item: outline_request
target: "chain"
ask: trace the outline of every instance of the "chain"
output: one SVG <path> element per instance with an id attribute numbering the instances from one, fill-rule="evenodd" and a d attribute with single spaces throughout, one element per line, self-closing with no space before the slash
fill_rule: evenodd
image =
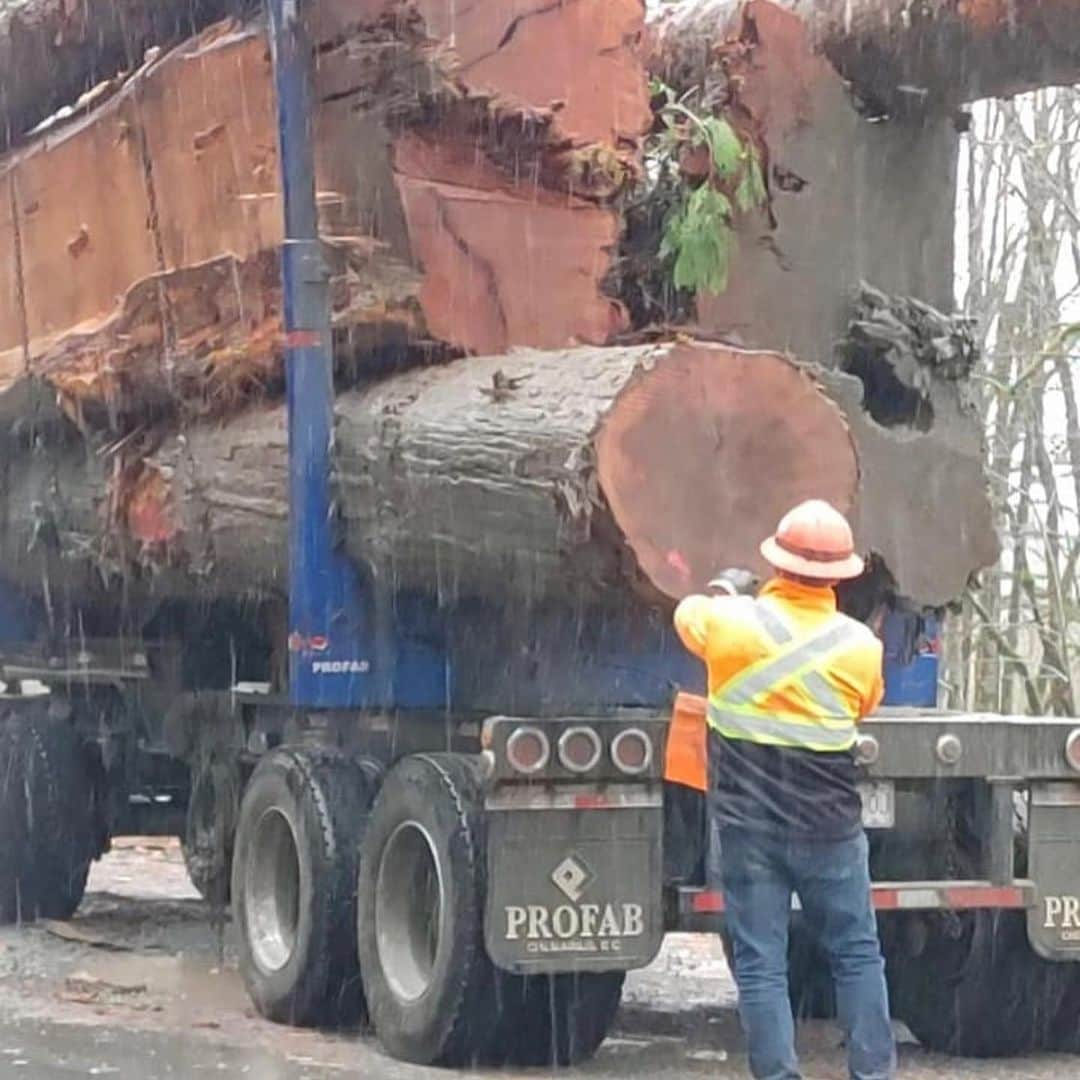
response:
<path id="1" fill-rule="evenodd" d="M 945 805 L 944 859 L 946 879 L 957 879 L 966 876 L 965 867 L 958 839 L 960 829 L 959 798 L 953 794 L 946 798 Z M 954 941 L 961 939 L 964 928 L 959 912 L 948 909 L 940 913 L 942 926 L 947 937 Z"/>

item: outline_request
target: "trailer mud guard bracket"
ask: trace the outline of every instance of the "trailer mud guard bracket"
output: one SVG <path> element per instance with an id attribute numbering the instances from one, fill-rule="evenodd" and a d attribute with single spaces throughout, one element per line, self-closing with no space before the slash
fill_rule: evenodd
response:
<path id="1" fill-rule="evenodd" d="M 1080 846 L 1076 843 L 1080 832 L 1080 782 L 1044 782 L 1032 784 L 1029 810 L 1028 873 L 1035 885 L 1035 901 L 1028 913 L 1028 936 L 1034 950 L 1049 961 L 1080 960 Z"/>

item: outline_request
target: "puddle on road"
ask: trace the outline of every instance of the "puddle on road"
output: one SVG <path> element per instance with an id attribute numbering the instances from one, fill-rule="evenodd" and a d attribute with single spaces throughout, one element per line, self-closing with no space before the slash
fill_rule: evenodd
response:
<path id="1" fill-rule="evenodd" d="M 139 998 L 146 1006 L 166 1002 L 170 1021 L 189 1027 L 218 1027 L 226 1018 L 245 1017 L 251 1007 L 238 972 L 209 966 L 205 958 L 198 957 L 103 953 L 83 958 L 78 973 L 68 978 L 87 980 L 90 990 L 99 989 L 103 1004 L 116 1004 L 118 995 L 128 1007 L 136 1005 Z"/>

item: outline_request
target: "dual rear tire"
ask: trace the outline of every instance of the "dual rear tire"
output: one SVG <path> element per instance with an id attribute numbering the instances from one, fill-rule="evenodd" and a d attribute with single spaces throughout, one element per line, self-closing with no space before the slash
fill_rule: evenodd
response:
<path id="1" fill-rule="evenodd" d="M 360 965 L 371 1021 L 392 1056 L 422 1064 L 547 1066 L 576 1064 L 592 1056 L 605 1038 L 621 1000 L 622 973 L 567 973 L 550 976 L 516 976 L 496 969 L 485 952 L 483 919 L 486 894 L 486 847 L 481 776 L 476 760 L 454 755 L 429 755 L 406 758 L 388 776 L 371 816 L 359 871 L 358 934 Z"/>
<path id="2" fill-rule="evenodd" d="M 239 931 L 241 973 L 254 1003 L 262 1015 L 277 1022 L 301 1026 L 341 1026 L 356 1022 L 362 1014 L 362 997 L 355 945 L 355 881 L 359 844 L 373 795 L 368 774 L 357 764 L 334 752 L 280 748 L 262 759 L 244 793 L 233 850 L 231 890 L 234 920 Z"/>
<path id="3" fill-rule="evenodd" d="M 82 901 L 91 862 L 100 849 L 96 823 L 99 819 L 93 764 L 82 741 L 68 723 L 48 716 L 47 705 L 26 704 L 0 711 L 0 924 L 44 918 L 69 919 Z"/>
<path id="4" fill-rule="evenodd" d="M 379 789 L 361 767 L 337 755 L 314 756 L 309 750 L 279 750 L 265 758 L 256 770 L 243 798 L 233 864 L 232 893 L 241 942 L 242 972 L 256 1006 L 268 1018 L 295 1024 L 344 1023 L 365 1012 L 387 1051 L 396 1058 L 421 1064 L 464 1066 L 476 1064 L 567 1065 L 590 1058 L 605 1038 L 621 998 L 622 973 L 583 973 L 527 978 L 498 971 L 487 956 L 483 934 L 486 882 L 485 833 L 481 773 L 476 759 L 450 754 L 416 755 L 398 763 Z"/>
<path id="5" fill-rule="evenodd" d="M 930 913 L 893 916 L 883 934 L 893 1011 L 926 1048 L 953 1056 L 1002 1058 L 1039 1052 L 1080 1053 L 1080 983 L 1075 964 L 1049 962 L 1035 955 L 1028 941 L 1025 912 L 979 910 L 950 914 Z"/>

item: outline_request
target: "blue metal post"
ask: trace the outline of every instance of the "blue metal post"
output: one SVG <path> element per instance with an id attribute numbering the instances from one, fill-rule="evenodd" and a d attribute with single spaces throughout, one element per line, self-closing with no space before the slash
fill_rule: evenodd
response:
<path id="1" fill-rule="evenodd" d="M 278 116 L 280 169 L 284 206 L 284 240 L 282 255 L 288 408 L 290 508 L 290 622 L 289 626 L 290 696 L 295 705 L 307 707 L 356 707 L 368 704 L 371 661 L 357 571 L 339 545 L 335 530 L 330 483 L 334 399 L 328 277 L 319 241 L 314 170 L 313 125 L 314 116 L 311 83 L 312 51 L 298 10 L 299 0 L 267 0 Z"/>

